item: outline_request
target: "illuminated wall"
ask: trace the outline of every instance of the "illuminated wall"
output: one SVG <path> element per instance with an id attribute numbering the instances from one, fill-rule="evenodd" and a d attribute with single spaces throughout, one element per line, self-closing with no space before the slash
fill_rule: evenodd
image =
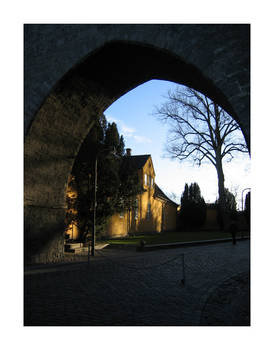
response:
<path id="1" fill-rule="evenodd" d="M 128 234 L 147 232 L 158 232 L 175 230 L 176 228 L 177 207 L 169 202 L 161 198 L 155 197 L 155 173 L 151 157 L 149 157 L 143 168 L 138 170 L 139 178 L 143 185 L 144 192 L 137 196 L 137 201 L 138 207 L 134 208 L 128 212 L 116 214 L 110 218 L 106 234 L 111 237 L 125 236 Z"/>

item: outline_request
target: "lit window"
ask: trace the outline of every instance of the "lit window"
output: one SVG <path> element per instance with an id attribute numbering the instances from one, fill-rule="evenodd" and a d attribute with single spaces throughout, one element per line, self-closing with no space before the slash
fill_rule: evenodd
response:
<path id="1" fill-rule="evenodd" d="M 144 174 L 144 185 L 147 186 L 147 174 Z"/>

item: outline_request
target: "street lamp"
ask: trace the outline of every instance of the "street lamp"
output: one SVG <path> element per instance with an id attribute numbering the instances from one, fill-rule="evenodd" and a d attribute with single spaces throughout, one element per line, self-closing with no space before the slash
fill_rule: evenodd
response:
<path id="1" fill-rule="evenodd" d="M 91 241 L 91 254 L 94 258 L 95 254 L 95 250 L 96 232 L 96 217 L 97 197 L 97 180 L 98 174 L 97 169 L 98 159 L 98 155 L 101 153 L 108 152 L 108 153 L 105 158 L 110 158 L 108 157 L 113 156 L 117 158 L 119 158 L 120 157 L 116 154 L 116 150 L 114 146 L 112 150 L 104 150 L 98 151 L 95 157 L 94 166 L 94 187 L 93 206 L 93 225 Z M 88 263 L 90 259 L 90 244 L 89 242 L 88 251 Z M 90 211 L 92 210 L 90 206 Z M 88 175 L 91 176 L 91 175 L 92 174 Z"/>
<path id="2" fill-rule="evenodd" d="M 243 195 L 244 191 L 249 190 L 251 190 L 251 188 L 245 188 L 244 190 L 243 188 L 242 195 L 242 212 L 244 210 L 243 197 Z"/>
<path id="3" fill-rule="evenodd" d="M 91 255 L 94 256 L 95 256 L 95 243 L 96 225 L 96 218 L 97 194 L 97 154 L 95 158 L 94 171 L 94 191 L 93 206 L 94 204 L 93 211 L 93 222 L 92 239 L 92 250 Z"/>

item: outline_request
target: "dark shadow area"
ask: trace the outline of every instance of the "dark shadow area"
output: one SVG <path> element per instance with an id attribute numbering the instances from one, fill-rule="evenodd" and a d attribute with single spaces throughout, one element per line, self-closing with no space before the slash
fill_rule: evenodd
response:
<path id="1" fill-rule="evenodd" d="M 209 294 L 202 312 L 200 326 L 250 326 L 250 272 L 248 271 L 232 277 L 222 283 L 213 289 Z"/>
<path id="2" fill-rule="evenodd" d="M 221 243 L 214 245 L 200 247 L 196 246 L 153 252 L 140 253 L 115 249 L 104 250 L 103 254 L 92 260 L 89 265 L 85 262 L 75 264 L 57 265 L 48 269 L 44 267 L 29 269 L 25 275 L 24 304 L 25 311 L 24 320 L 24 326 L 193 326 L 228 325 L 232 326 L 249 325 L 250 320 L 249 277 L 249 241 L 241 241 L 235 247 L 230 243 Z M 184 255 L 184 273 L 182 262 Z M 180 283 L 184 275 L 184 284 Z"/>

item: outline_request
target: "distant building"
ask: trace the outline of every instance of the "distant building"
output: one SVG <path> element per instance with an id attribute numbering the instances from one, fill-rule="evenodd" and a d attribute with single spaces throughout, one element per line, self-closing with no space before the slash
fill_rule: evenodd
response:
<path id="1" fill-rule="evenodd" d="M 118 213 L 112 216 L 109 221 L 107 229 L 107 234 L 112 237 L 124 236 L 131 234 L 145 232 L 154 232 L 171 231 L 176 229 L 177 219 L 177 209 L 178 205 L 168 198 L 162 191 L 155 182 L 155 176 L 156 176 L 152 160 L 151 155 L 141 155 L 131 156 L 131 149 L 127 149 L 127 159 L 136 170 L 143 188 L 143 192 L 136 197 L 136 202 L 134 208 L 126 212 Z"/>
<path id="2" fill-rule="evenodd" d="M 212 203 L 213 204 L 207 204 L 206 213 L 206 219 L 204 224 L 202 227 L 202 229 L 209 230 L 213 230 L 215 231 L 220 229 L 220 226 L 218 222 L 218 212 L 216 207 L 217 206 Z"/>

